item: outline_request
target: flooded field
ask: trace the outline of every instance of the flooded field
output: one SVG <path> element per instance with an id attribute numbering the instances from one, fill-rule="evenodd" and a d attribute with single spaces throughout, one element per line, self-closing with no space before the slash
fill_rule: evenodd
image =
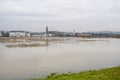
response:
<path id="1" fill-rule="evenodd" d="M 38 46 L 28 47 L 30 46 L 24 47 L 17 46 L 13 47 L 7 47 L 4 45 L 18 44 L 22 43 L 20 44 L 27 43 L 25 42 L 20 42 L 14 43 L 8 42 L 0 43 L 0 80 L 28 80 L 31 78 L 45 77 L 47 75 L 54 72 L 61 73 L 74 72 L 78 72 L 88 70 L 98 69 L 111 67 L 120 65 L 120 39 L 116 39 L 108 38 L 110 39 L 100 38 L 90 38 L 92 39 L 85 38 L 87 39 L 79 38 L 64 38 L 66 39 L 52 41 L 46 40 L 48 41 L 39 41 L 27 42 L 28 43 L 36 43 L 45 44 L 48 46 Z"/>

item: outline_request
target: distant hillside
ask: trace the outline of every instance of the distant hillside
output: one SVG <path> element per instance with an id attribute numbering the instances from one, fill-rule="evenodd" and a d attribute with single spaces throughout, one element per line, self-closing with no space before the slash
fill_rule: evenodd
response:
<path id="1" fill-rule="evenodd" d="M 90 32 L 86 32 L 78 33 L 76 35 L 77 37 L 81 37 L 94 38 L 120 38 L 120 32 L 118 31 L 94 31 Z"/>
<path id="2" fill-rule="evenodd" d="M 120 32 L 119 31 L 93 31 L 93 32 L 85 32 L 85 33 L 94 33 L 94 34 L 101 34 L 102 33 L 102 34 L 120 34 Z M 84 32 L 83 33 L 84 33 Z"/>

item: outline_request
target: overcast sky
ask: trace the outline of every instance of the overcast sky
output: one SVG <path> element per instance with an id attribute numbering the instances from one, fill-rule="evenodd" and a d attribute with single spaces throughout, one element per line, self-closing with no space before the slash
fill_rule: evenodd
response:
<path id="1" fill-rule="evenodd" d="M 120 0 L 0 0 L 0 30 L 19 30 L 38 31 L 45 31 L 45 27 L 48 26 L 50 30 L 70 31 L 74 31 L 73 30 L 81 32 L 84 31 L 120 31 Z"/>

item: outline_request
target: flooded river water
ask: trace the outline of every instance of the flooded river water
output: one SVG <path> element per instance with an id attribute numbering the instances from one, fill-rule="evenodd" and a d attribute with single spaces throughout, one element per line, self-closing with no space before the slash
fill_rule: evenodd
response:
<path id="1" fill-rule="evenodd" d="M 98 69 L 111 67 L 120 65 L 120 39 L 106 39 L 103 38 L 99 39 L 93 39 L 89 41 L 89 39 L 85 40 L 82 39 L 78 40 L 74 39 L 62 41 L 49 42 L 46 44 L 50 44 L 49 46 L 37 47 L 22 47 L 8 48 L 4 46 L 7 43 L 0 43 L 0 80 L 28 80 L 31 78 L 45 77 L 47 75 L 53 72 L 61 73 L 74 72 L 78 72 L 88 70 Z"/>

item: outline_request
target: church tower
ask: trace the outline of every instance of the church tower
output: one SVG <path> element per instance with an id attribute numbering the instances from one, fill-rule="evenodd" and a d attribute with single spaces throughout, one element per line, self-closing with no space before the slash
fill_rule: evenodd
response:
<path id="1" fill-rule="evenodd" d="M 46 26 L 46 35 L 48 35 L 48 26 Z"/>

